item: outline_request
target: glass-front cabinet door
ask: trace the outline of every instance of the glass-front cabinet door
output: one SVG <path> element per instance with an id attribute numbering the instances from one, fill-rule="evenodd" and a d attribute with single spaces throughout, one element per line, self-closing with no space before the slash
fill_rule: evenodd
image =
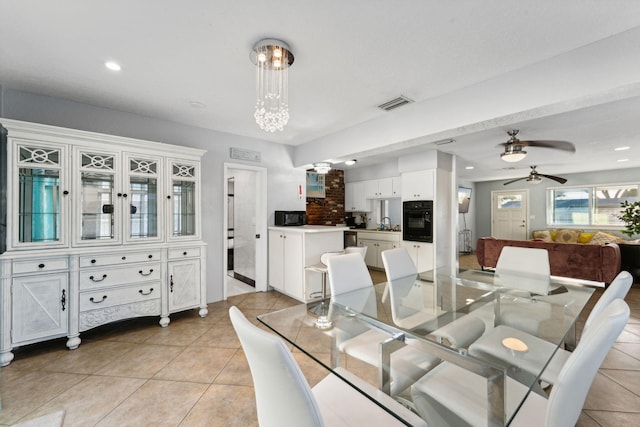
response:
<path id="1" fill-rule="evenodd" d="M 128 207 L 124 206 L 124 211 L 126 228 L 125 232 L 126 240 L 130 242 L 153 241 L 162 241 L 162 219 L 160 213 L 158 200 L 161 187 L 162 163 L 161 158 L 153 158 L 131 154 L 126 156 L 125 163 L 128 168 L 127 181 L 126 185 L 128 197 Z"/>
<path id="2" fill-rule="evenodd" d="M 170 233 L 167 240 L 174 240 L 193 239 L 198 238 L 200 234 L 199 225 L 200 218 L 196 217 L 199 211 L 199 188 L 196 187 L 199 180 L 199 170 L 197 165 L 192 163 L 176 161 L 171 160 L 169 163 L 171 174 L 171 180 L 168 198 L 170 201 L 169 205 Z"/>
<path id="3" fill-rule="evenodd" d="M 81 148 L 75 152 L 78 193 L 75 200 L 79 217 L 74 221 L 76 237 L 76 244 L 87 244 L 91 245 L 117 243 L 121 242 L 120 224 L 122 217 L 118 213 L 127 198 L 127 194 L 116 190 L 120 187 L 118 172 L 118 154 L 92 151 Z"/>
<path id="4" fill-rule="evenodd" d="M 10 230 L 12 234 L 11 240 L 13 247 L 49 247 L 66 246 L 68 242 L 68 233 L 66 229 L 66 218 L 68 210 L 69 191 L 66 180 L 66 145 L 43 144 L 32 141 L 18 141 L 12 146 L 17 166 L 15 170 L 18 176 L 14 176 L 12 203 L 16 208 L 12 209 L 14 217 L 13 224 L 18 225 Z"/>

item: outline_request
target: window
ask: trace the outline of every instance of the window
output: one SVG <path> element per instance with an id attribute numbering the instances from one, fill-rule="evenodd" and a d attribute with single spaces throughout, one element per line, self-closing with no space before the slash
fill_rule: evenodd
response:
<path id="1" fill-rule="evenodd" d="M 638 184 L 625 184 L 619 185 L 586 186 L 573 188 L 548 189 L 547 221 L 550 225 L 561 226 L 587 226 L 617 228 L 623 228 L 623 224 L 617 217 L 621 211 L 621 203 L 625 201 L 633 202 L 638 200 Z"/>
<path id="2" fill-rule="evenodd" d="M 511 194 L 509 195 L 498 195 L 498 209 L 522 209 L 522 194 Z"/>

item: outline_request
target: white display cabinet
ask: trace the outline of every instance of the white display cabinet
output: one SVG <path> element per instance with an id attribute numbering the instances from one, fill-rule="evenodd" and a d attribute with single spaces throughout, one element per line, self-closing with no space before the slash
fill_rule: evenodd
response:
<path id="1" fill-rule="evenodd" d="M 200 163 L 204 150 L 4 119 L 0 122 L 7 130 L 8 166 L 6 172 L 9 197 L 7 205 L 8 217 L 12 219 L 7 231 L 7 251 L 0 255 L 0 360 L 3 366 L 11 362 L 14 347 L 63 336 L 68 336 L 67 347 L 73 349 L 80 345 L 80 332 L 111 322 L 139 316 L 159 316 L 161 326 L 168 326 L 170 313 L 196 308 L 203 317 L 207 314 L 205 273 L 205 244 L 201 241 L 200 180 Z"/>

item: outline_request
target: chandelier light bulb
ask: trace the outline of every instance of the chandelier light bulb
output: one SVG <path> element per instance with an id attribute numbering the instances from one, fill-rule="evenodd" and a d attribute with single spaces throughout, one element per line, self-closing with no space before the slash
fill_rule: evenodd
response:
<path id="1" fill-rule="evenodd" d="M 280 49 L 274 49 L 273 54 L 274 58 L 282 58 L 282 50 Z"/>
<path id="2" fill-rule="evenodd" d="M 279 68 L 280 68 L 282 64 L 281 60 L 277 59 L 276 58 L 273 62 L 274 67 Z"/>
<path id="3" fill-rule="evenodd" d="M 262 63 L 266 61 L 267 59 L 266 53 L 262 52 L 260 52 L 257 57 L 258 61 Z"/>

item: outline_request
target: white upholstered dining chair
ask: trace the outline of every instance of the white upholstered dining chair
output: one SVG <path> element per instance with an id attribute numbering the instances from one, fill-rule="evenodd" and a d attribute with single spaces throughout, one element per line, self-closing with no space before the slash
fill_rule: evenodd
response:
<path id="1" fill-rule="evenodd" d="M 562 348 L 556 349 L 556 345 L 550 342 L 520 330 L 501 324 L 479 339 L 469 347 L 469 352 L 474 355 L 500 363 L 505 362 L 512 364 L 527 372 L 537 375 L 542 369 L 549 359 L 550 354 L 555 353 L 540 376 L 540 380 L 551 385 L 556 383 L 561 370 L 572 353 Z M 620 299 L 624 300 L 632 285 L 634 279 L 629 272 L 621 271 L 600 297 L 591 311 L 585 323 L 582 333 L 583 337 L 597 320 L 600 313 L 615 300 Z M 516 338 L 527 343 L 536 349 L 535 353 L 528 354 L 526 358 L 513 358 L 500 344 L 504 338 Z"/>
<path id="2" fill-rule="evenodd" d="M 495 283 L 510 289 L 520 290 L 540 295 L 547 295 L 550 287 L 550 267 L 548 251 L 546 249 L 504 246 L 499 256 L 495 270 Z"/>
<path id="3" fill-rule="evenodd" d="M 383 251 L 381 255 L 388 282 L 389 281 L 399 278 L 413 275 L 414 277 L 418 272 L 416 266 L 408 251 L 405 247 L 401 247 Z"/>
<path id="4" fill-rule="evenodd" d="M 300 427 L 329 425 L 342 426 L 405 425 L 368 398 L 334 374 L 330 374 L 321 381 L 312 390 L 288 348 L 280 338 L 259 328 L 247 320 L 238 308 L 234 306 L 228 311 L 231 321 L 240 341 L 249 365 L 254 383 L 258 419 L 260 427 L 302 426 Z M 385 395 L 376 395 L 376 399 L 382 400 L 383 404 L 407 420 L 413 425 L 426 425 L 420 418 Z M 370 386 L 345 372 L 340 372 L 360 388 L 366 390 Z"/>
<path id="5" fill-rule="evenodd" d="M 593 325 L 585 333 L 580 343 L 563 366 L 547 399 L 533 391 L 528 393 L 528 387 L 508 377 L 506 378 L 504 395 L 506 416 L 510 417 L 525 396 L 524 402 L 510 425 L 515 426 L 536 426 L 559 427 L 573 426 L 577 421 L 589 390 L 597 372 L 612 345 L 623 329 L 628 320 L 630 311 L 628 305 L 622 300 L 618 299 L 609 304 L 594 320 Z M 454 364 L 445 362 L 432 370 L 411 387 L 412 398 L 418 412 L 427 422 L 428 426 L 486 426 L 488 422 L 487 398 L 487 384 L 486 379 Z"/>
<path id="6" fill-rule="evenodd" d="M 332 299 L 339 299 L 342 305 L 347 305 L 359 312 L 374 318 L 377 318 L 377 300 L 371 277 L 363 258 L 359 254 L 353 253 L 329 258 L 328 265 Z M 380 330 L 355 319 L 343 317 L 334 330 L 337 348 L 342 352 L 377 368 L 381 368 L 380 343 L 391 338 L 391 334 Z M 414 340 L 407 345 L 392 353 L 390 363 L 390 374 L 391 380 L 389 392 L 392 397 L 403 391 L 430 369 L 439 363 L 439 359 L 431 355 L 420 343 Z M 347 294 L 356 290 L 363 290 L 355 294 Z"/>
<path id="7" fill-rule="evenodd" d="M 383 299 L 390 296 L 390 302 L 392 317 L 395 324 L 404 329 L 412 329 L 437 317 L 436 298 L 434 284 L 424 284 L 424 286 L 433 288 L 433 296 L 430 301 L 433 305 L 429 307 L 424 307 L 425 299 L 422 286 L 414 284 L 417 273 L 417 269 L 407 249 L 402 247 L 383 251 L 381 254 L 388 282 Z M 466 348 L 483 334 L 485 330 L 485 323 L 480 319 L 471 315 L 465 315 L 430 333 L 441 342 L 445 338 L 452 347 L 457 349 Z"/>

